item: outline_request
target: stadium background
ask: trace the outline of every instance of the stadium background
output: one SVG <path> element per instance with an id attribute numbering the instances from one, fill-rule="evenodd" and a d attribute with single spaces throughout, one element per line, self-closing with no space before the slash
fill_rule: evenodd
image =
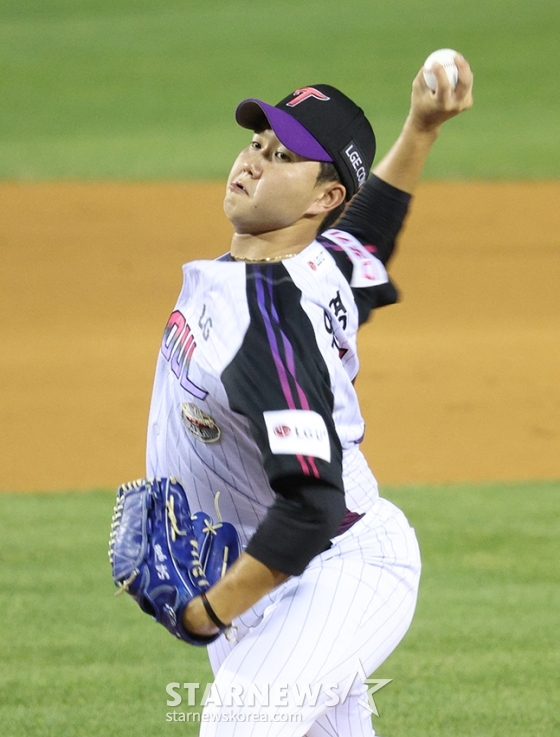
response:
<path id="1" fill-rule="evenodd" d="M 105 549 L 114 486 L 143 473 L 145 423 L 157 345 L 180 283 L 180 264 L 191 258 L 215 256 L 227 249 L 230 230 L 221 213 L 223 181 L 245 135 L 232 121 L 236 102 L 249 95 L 274 101 L 296 86 L 325 81 L 341 87 L 362 104 L 374 123 L 381 156 L 397 134 L 407 109 L 410 81 L 429 51 L 445 45 L 462 50 L 475 71 L 475 108 L 446 126 L 429 162 L 392 270 L 404 301 L 376 317 L 361 335 L 362 369 L 358 384 L 368 428 L 364 448 L 386 494 L 405 509 L 418 530 L 424 556 L 424 579 L 417 617 L 407 640 L 378 673 L 394 681 L 379 694 L 381 735 L 455 735 L 550 734 L 558 727 L 558 695 L 553 686 L 559 663 L 554 613 L 558 605 L 558 499 L 560 472 L 560 207 L 557 71 L 558 3 L 545 0 L 528 3 L 395 0 L 391 2 L 196 2 L 127 0 L 2 0 L 0 7 L 0 243 L 0 414 L 3 430 L 0 451 L 0 621 L 0 714 L 4 735 L 96 735 L 196 733 L 196 726 L 165 724 L 167 682 L 205 681 L 210 675 L 204 654 L 182 648 L 125 602 L 113 600 Z"/>

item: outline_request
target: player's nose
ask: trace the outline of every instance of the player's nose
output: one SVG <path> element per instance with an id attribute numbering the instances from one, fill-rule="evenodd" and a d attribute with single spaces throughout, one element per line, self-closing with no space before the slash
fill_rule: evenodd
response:
<path id="1" fill-rule="evenodd" d="M 243 172 L 248 173 L 251 177 L 257 178 L 261 176 L 263 168 L 263 157 L 260 151 L 247 151 L 242 160 L 242 168 Z"/>

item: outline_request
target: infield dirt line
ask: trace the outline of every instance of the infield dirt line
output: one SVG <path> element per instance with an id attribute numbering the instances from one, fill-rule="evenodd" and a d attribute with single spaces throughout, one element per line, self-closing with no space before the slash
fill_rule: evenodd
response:
<path id="1" fill-rule="evenodd" d="M 360 335 L 362 368 L 357 383 L 368 428 L 363 448 L 381 483 L 399 483 L 560 478 L 560 183 L 426 183 L 419 190 L 391 271 L 402 293 L 402 303 L 380 312 Z M 222 183 L 167 183 L 1 183 L 0 188 L 0 314 L 3 348 L 0 358 L 0 411 L 4 428 L 0 454 L 0 489 L 9 490 L 109 487 L 144 474 L 145 432 L 152 376 L 162 331 L 181 284 L 181 264 L 193 258 L 214 257 L 227 250 L 231 228 L 221 213 Z"/>

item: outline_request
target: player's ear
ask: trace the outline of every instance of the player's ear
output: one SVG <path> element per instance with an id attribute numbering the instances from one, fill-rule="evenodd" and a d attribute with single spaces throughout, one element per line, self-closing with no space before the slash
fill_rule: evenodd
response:
<path id="1" fill-rule="evenodd" d="M 346 190 L 343 184 L 339 182 L 334 181 L 322 183 L 318 189 L 318 195 L 316 199 L 312 204 L 308 214 L 315 215 L 325 215 L 332 210 L 335 209 L 345 202 Z"/>

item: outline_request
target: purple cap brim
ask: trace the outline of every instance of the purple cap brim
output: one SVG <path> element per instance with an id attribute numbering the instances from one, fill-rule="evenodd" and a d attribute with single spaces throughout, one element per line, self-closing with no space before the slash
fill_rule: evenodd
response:
<path id="1" fill-rule="evenodd" d="M 257 99 L 250 98 L 243 101 L 237 107 L 235 116 L 238 124 L 243 127 L 252 130 L 257 130 L 262 124 L 263 115 L 282 144 L 295 153 L 312 160 L 330 162 L 334 161 L 330 155 L 302 124 L 290 115 L 282 110 Z"/>

